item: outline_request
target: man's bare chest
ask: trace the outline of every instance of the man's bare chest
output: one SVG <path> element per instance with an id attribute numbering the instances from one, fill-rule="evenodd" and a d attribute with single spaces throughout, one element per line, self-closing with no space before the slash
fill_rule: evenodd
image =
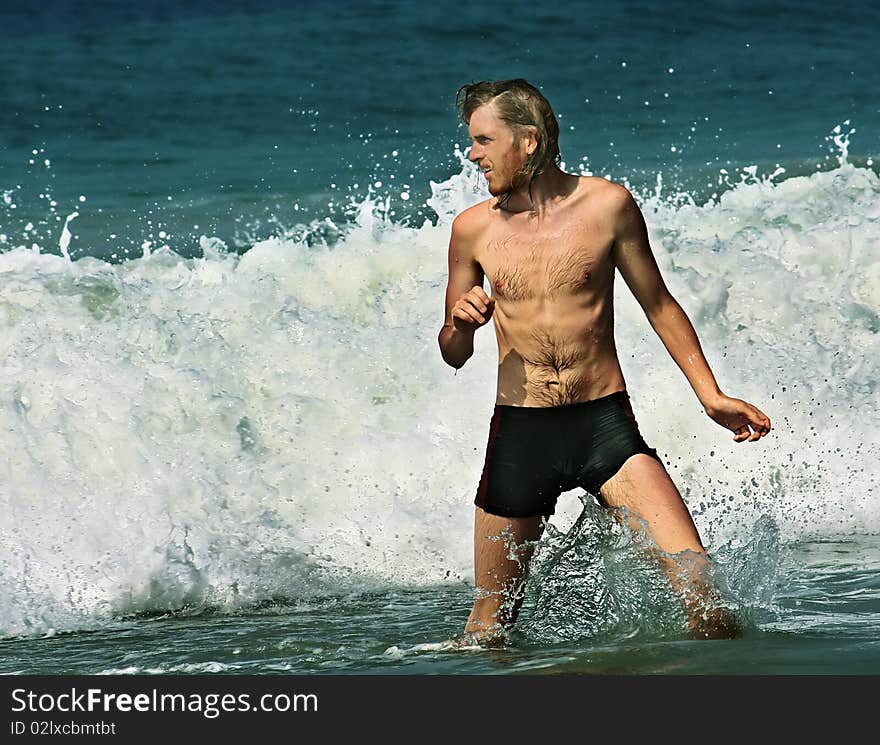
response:
<path id="1" fill-rule="evenodd" d="M 540 230 L 517 230 L 503 225 L 489 232 L 478 259 L 491 285 L 493 295 L 503 301 L 524 301 L 538 299 L 551 299 L 566 295 L 599 292 L 608 285 L 613 275 L 613 263 L 612 254 L 613 236 L 610 231 L 597 224 L 579 222 Z"/>

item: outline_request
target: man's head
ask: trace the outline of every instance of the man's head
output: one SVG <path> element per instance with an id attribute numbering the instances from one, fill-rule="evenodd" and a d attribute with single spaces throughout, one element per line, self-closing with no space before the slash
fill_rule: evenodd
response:
<path id="1" fill-rule="evenodd" d="M 490 169 L 487 176 L 490 193 L 495 196 L 510 195 L 516 191 L 530 186 L 539 175 L 560 162 L 558 142 L 559 128 L 555 115 L 549 103 L 539 90 L 523 79 L 485 81 L 463 86 L 457 91 L 456 104 L 461 120 L 468 125 L 473 144 L 469 158 L 480 165 L 482 170 Z"/>

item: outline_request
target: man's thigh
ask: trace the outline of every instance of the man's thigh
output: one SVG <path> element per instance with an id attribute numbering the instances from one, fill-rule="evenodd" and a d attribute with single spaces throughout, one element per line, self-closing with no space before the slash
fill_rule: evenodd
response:
<path id="1" fill-rule="evenodd" d="M 676 554 L 686 550 L 701 552 L 705 551 L 691 516 L 678 490 L 662 464 L 654 458 L 645 454 L 636 454 L 627 459 L 621 468 L 600 487 L 600 495 L 606 506 L 614 508 L 625 507 L 633 529 L 646 530 L 653 542 L 665 553 Z"/>

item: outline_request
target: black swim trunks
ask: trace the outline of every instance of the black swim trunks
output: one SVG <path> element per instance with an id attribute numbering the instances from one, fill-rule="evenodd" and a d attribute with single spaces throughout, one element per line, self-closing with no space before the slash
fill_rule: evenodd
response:
<path id="1" fill-rule="evenodd" d="M 527 407 L 496 405 L 491 421 L 484 468 L 474 504 L 492 514 L 507 517 L 549 516 L 554 513 L 557 499 L 562 492 L 578 487 L 601 499 L 599 488 L 617 472 L 629 457 L 643 452 L 662 462 L 655 449 L 649 447 L 640 434 L 627 391 L 618 391 L 602 398 L 554 407 Z"/>

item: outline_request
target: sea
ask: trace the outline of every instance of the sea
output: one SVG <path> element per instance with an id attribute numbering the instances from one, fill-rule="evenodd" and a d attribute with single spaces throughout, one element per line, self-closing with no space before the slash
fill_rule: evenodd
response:
<path id="1" fill-rule="evenodd" d="M 879 4 L 693 0 L 548 3 L 381 0 L 161 0 L 0 2 L 0 451 L 0 674 L 773 675 L 880 674 L 880 101 Z M 670 588 L 623 528 L 582 489 L 565 493 L 536 550 L 519 624 L 503 647 L 455 644 L 473 604 L 473 505 L 494 401 L 497 349 L 490 330 L 477 333 L 475 355 L 456 373 L 439 355 L 451 220 L 488 193 L 468 156 L 469 139 L 455 112 L 455 92 L 466 82 L 517 77 L 541 87 L 557 113 L 564 170 L 623 183 L 641 206 L 662 277 L 688 314 L 722 391 L 757 405 L 773 422 L 769 436 L 746 444 L 709 419 L 623 281 L 615 283 L 617 349 L 640 430 L 679 487 L 744 629 L 737 639 L 693 639 Z"/>

